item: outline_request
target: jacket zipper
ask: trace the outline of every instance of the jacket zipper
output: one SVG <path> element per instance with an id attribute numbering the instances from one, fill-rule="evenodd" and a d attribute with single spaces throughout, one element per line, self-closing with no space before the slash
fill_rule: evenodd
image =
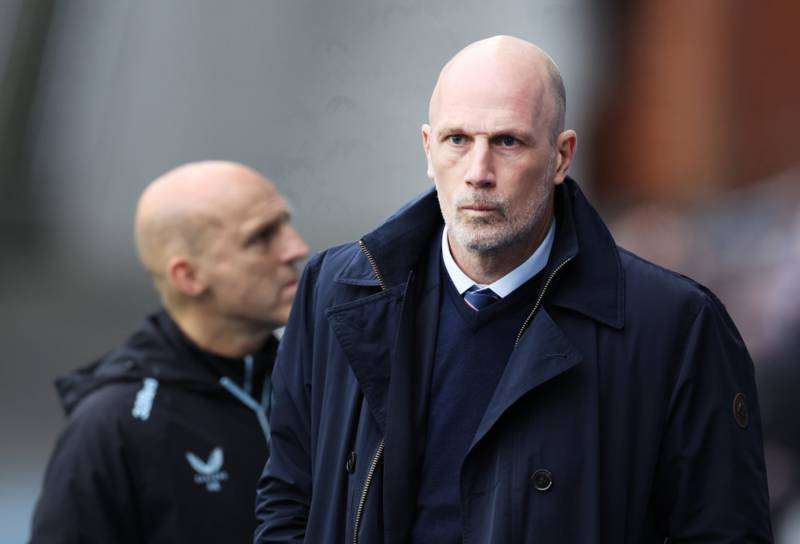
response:
<path id="1" fill-rule="evenodd" d="M 364 485 L 357 508 L 354 521 L 354 530 L 353 543 L 358 544 L 359 540 L 359 532 L 361 519 L 367 498 L 368 491 L 372 481 L 379 462 L 384 450 L 384 445 L 385 439 L 382 438 L 370 464 Z"/>
<path id="2" fill-rule="evenodd" d="M 363 241 L 364 240 L 359 240 L 358 243 L 362 252 L 366 257 L 380 285 L 381 290 L 385 290 L 386 286 L 382 275 L 379 270 L 376 262 L 374 258 Z"/>
<path id="3" fill-rule="evenodd" d="M 553 271 L 547 279 L 541 290 L 533 308 L 526 318 L 517 335 L 514 345 L 515 350 L 518 345 L 522 336 L 530 323 L 533 317 L 538 309 L 549 286 L 554 277 L 566 264 L 572 260 L 571 256 L 560 263 Z"/>
<path id="4" fill-rule="evenodd" d="M 379 444 L 370 464 L 361 494 L 355 515 L 354 522 L 353 543 L 358 544 L 359 540 L 359 532 L 361 520 L 366 502 L 369 489 L 379 462 L 383 454 L 385 442 L 385 438 L 382 438 Z M 382 275 L 374 258 L 363 241 L 359 240 L 360 249 L 367 259 L 380 285 L 381 290 L 385 290 L 386 286 Z"/>

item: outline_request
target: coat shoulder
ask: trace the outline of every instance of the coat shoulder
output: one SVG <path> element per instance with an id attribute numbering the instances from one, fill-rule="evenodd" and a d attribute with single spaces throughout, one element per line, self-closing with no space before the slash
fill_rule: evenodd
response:
<path id="1" fill-rule="evenodd" d="M 357 242 L 350 242 L 334 246 L 317 253 L 308 262 L 306 267 L 315 272 L 317 276 L 324 278 L 331 279 L 342 269 L 350 263 L 362 253 Z"/>
<path id="2" fill-rule="evenodd" d="M 627 315 L 637 317 L 644 315 L 652 315 L 656 316 L 671 315 L 690 319 L 697 315 L 703 307 L 711 306 L 717 308 L 721 307 L 721 303 L 710 289 L 689 277 L 651 262 L 623 248 L 618 248 L 621 266 L 624 271 Z"/>

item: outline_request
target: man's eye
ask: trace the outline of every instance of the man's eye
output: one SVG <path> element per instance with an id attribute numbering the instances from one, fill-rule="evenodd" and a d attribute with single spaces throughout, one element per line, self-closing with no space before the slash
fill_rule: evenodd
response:
<path id="1" fill-rule="evenodd" d="M 449 142 L 455 145 L 462 145 L 465 141 L 465 139 L 463 135 L 453 135 L 449 136 Z"/>
<path id="2" fill-rule="evenodd" d="M 499 143 L 504 147 L 512 147 L 518 144 L 520 142 L 515 137 L 507 135 L 499 137 Z"/>
<path id="3" fill-rule="evenodd" d="M 266 242 L 270 241 L 275 235 L 276 233 L 276 229 L 268 229 L 259 233 L 258 237 L 259 241 Z"/>
<path id="4" fill-rule="evenodd" d="M 269 244 L 277 234 L 280 225 L 271 225 L 261 229 L 256 232 L 251 236 L 247 242 L 247 245 L 260 244 L 258 245 Z"/>

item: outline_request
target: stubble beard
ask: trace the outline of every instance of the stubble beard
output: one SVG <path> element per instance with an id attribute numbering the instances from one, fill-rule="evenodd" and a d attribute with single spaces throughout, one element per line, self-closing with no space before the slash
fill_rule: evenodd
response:
<path id="1" fill-rule="evenodd" d="M 458 246 L 471 253 L 488 256 L 497 254 L 509 249 L 526 243 L 545 219 L 549 212 L 554 188 L 552 181 L 554 173 L 554 161 L 550 161 L 547 166 L 543 180 L 537 181 L 538 190 L 525 207 L 512 214 L 509 210 L 509 202 L 477 191 L 473 196 L 459 198 L 452 207 L 453 216 L 449 218 L 445 216 L 449 234 Z M 458 211 L 464 205 L 475 205 L 495 208 L 495 212 L 488 217 L 474 216 Z"/>

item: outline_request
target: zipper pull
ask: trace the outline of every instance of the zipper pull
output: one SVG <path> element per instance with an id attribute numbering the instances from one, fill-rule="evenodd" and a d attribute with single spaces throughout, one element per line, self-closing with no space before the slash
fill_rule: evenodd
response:
<path id="1" fill-rule="evenodd" d="M 248 395 L 252 395 L 252 384 L 254 364 L 254 360 L 252 355 L 248 354 L 243 358 L 244 366 L 243 388 Z"/>

